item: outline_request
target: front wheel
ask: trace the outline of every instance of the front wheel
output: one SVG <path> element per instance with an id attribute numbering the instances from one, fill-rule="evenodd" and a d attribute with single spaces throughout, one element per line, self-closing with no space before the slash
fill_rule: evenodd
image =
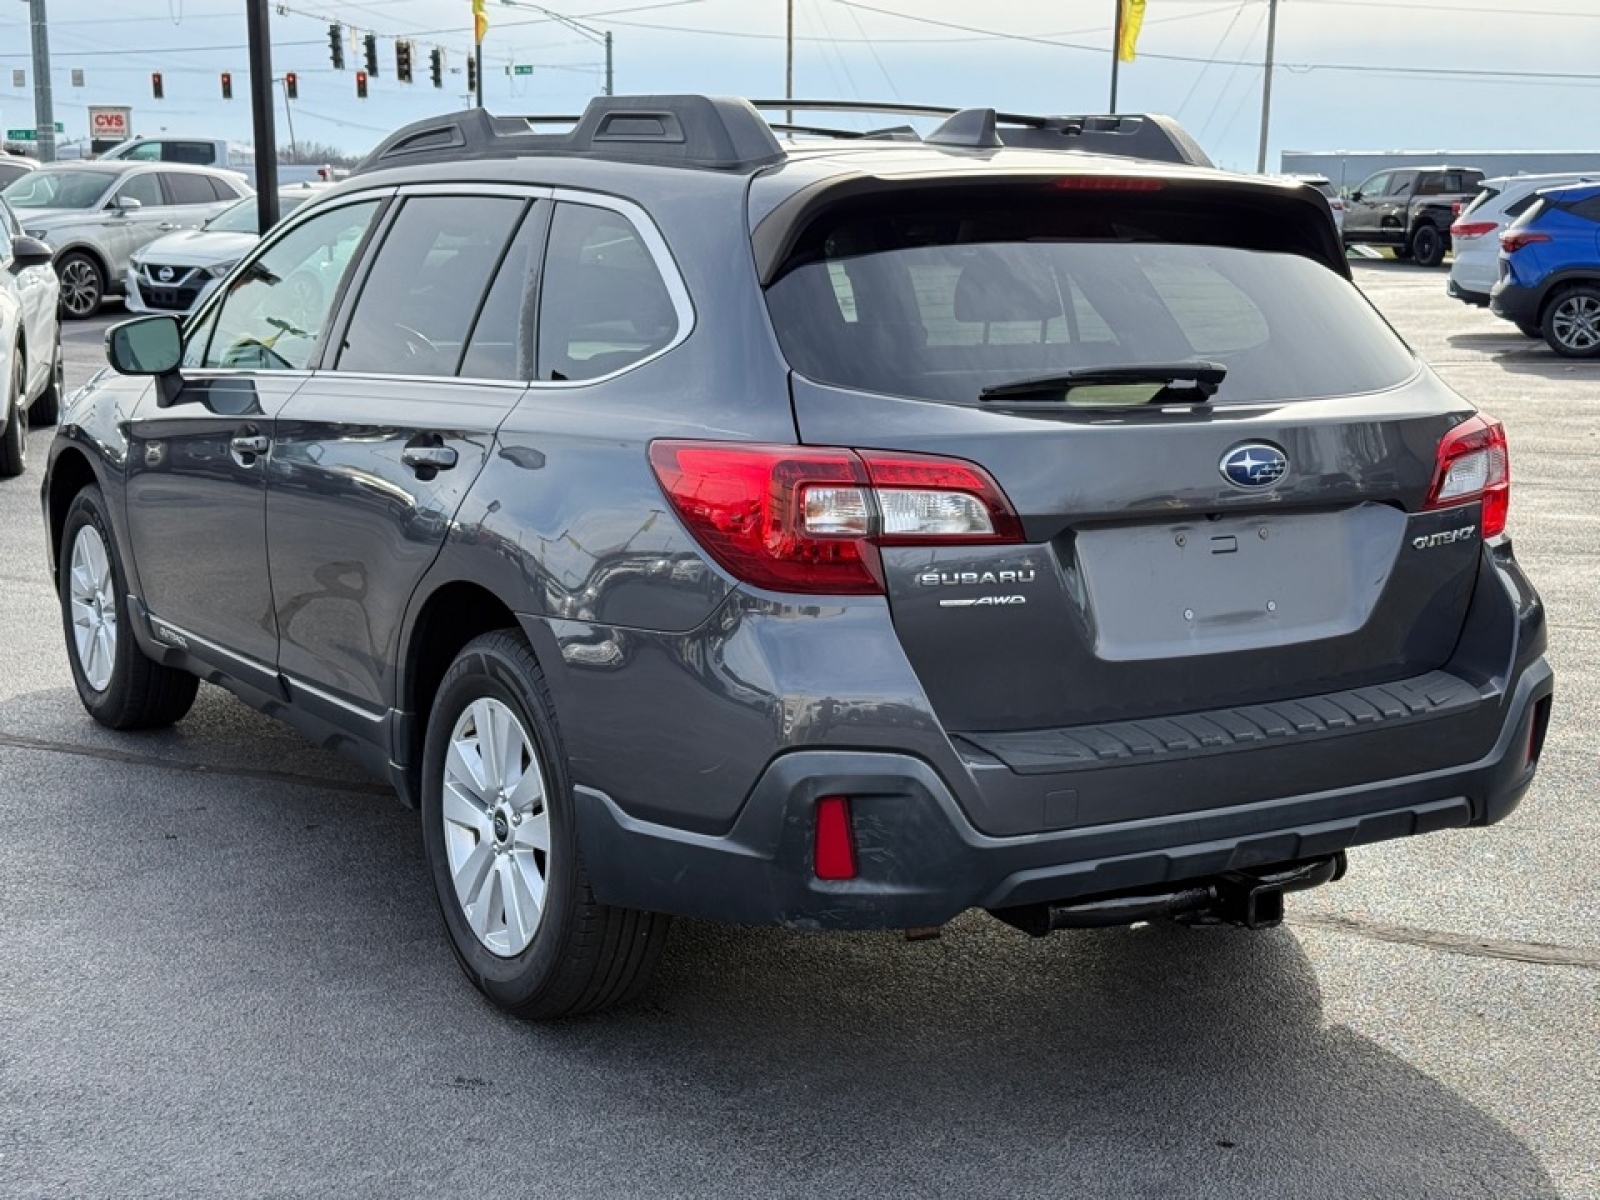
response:
<path id="1" fill-rule="evenodd" d="M 429 717 L 423 761 L 422 813 L 424 845 L 443 921 L 457 960 L 472 982 L 501 1009 L 525 1019 L 548 1019 L 601 1010 L 633 998 L 645 986 L 659 958 L 669 926 L 668 917 L 598 904 L 589 883 L 576 834 L 571 782 L 543 675 L 528 645 L 512 630 L 481 635 L 461 651 L 442 681 Z"/>
<path id="2" fill-rule="evenodd" d="M 1600 286 L 1585 284 L 1564 289 L 1547 307 L 1542 320 L 1542 334 L 1554 352 L 1566 357 L 1579 358 L 1600 358 Z"/>
<path id="3" fill-rule="evenodd" d="M 1413 258 L 1420 267 L 1436 267 L 1442 263 L 1449 248 L 1445 239 L 1436 226 L 1425 224 L 1419 226 L 1412 235 L 1411 249 Z"/>
<path id="4" fill-rule="evenodd" d="M 98 487 L 90 485 L 77 493 L 67 512 L 59 550 L 58 584 L 69 662 L 81 703 L 97 722 L 119 731 L 165 727 L 182 718 L 192 706 L 199 684 L 194 675 L 159 664 L 143 655 L 128 624 L 126 581 L 111 534 L 104 498 Z"/>
<path id="5" fill-rule="evenodd" d="M 80 252 L 69 252 L 57 260 L 56 268 L 61 284 L 61 306 L 64 313 L 72 319 L 81 320 L 95 315 L 104 303 L 106 287 L 105 274 L 97 261 L 90 255 Z"/>

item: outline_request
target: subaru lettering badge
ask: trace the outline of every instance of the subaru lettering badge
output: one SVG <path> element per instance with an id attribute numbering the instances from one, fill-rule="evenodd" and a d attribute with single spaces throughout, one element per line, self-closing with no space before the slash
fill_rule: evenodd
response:
<path id="1" fill-rule="evenodd" d="M 1248 443 L 1231 449 L 1219 463 L 1219 471 L 1232 485 L 1246 489 L 1256 489 L 1268 487 L 1278 482 L 1288 473 L 1288 461 L 1286 455 L 1276 447 L 1265 443 Z"/>

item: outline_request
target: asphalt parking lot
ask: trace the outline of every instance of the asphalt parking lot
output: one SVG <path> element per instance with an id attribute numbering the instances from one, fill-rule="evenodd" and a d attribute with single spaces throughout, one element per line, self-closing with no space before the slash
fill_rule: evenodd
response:
<path id="1" fill-rule="evenodd" d="M 967 916 L 930 943 L 883 935 L 810 935 L 682 923 L 642 1007 L 555 1026 L 522 1026 L 491 1009 L 459 974 L 438 924 L 414 818 L 379 784 L 210 686 L 174 730 L 118 736 L 91 724 L 73 694 L 45 554 L 37 493 L 50 431 L 31 435 L 29 474 L 0 484 L 0 1032 L 0 1195 L 8 1197 L 328 1196 L 733 1197 L 1479 1197 L 1508 1200 L 1600 1198 L 1600 810 L 1593 733 L 1600 721 L 1600 364 L 1564 361 L 1494 317 L 1446 298 L 1443 272 L 1386 262 L 1357 264 L 1357 281 L 1444 380 L 1506 423 L 1511 438 L 1515 546 L 1548 603 L 1558 697 L 1538 784 L 1507 823 L 1356 851 L 1343 882 L 1289 901 L 1291 922 L 1271 932 L 1161 928 L 1065 933 L 1037 942 L 984 917 Z M 111 316 L 68 327 L 68 385 L 87 379 Z"/>

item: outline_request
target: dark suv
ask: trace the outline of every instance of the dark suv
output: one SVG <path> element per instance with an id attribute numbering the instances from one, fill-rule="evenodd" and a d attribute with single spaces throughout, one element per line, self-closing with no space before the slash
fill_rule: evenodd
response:
<path id="1" fill-rule="evenodd" d="M 75 685 L 96 720 L 123 730 L 178 721 L 205 678 L 369 765 L 421 812 L 424 842 L 449 939 L 468 976 L 501 1006 L 530 1017 L 597 1009 L 635 993 L 658 957 L 670 913 L 812 929 L 933 928 L 976 906 L 1031 932 L 1161 918 L 1273 925 L 1285 892 L 1337 878 L 1349 846 L 1503 819 L 1531 784 L 1551 704 L 1543 611 L 1505 536 L 1510 481 L 1503 428 L 1448 389 L 1404 346 L 1353 285 L 1324 198 L 1311 188 L 1213 171 L 1182 133 L 1156 118 L 1041 118 L 965 110 L 928 135 L 778 138 L 745 101 L 652 97 L 597 100 L 568 133 L 472 111 L 410 126 L 270 234 L 187 323 L 151 316 L 112 329 L 107 372 L 74 398 L 55 443 L 43 498 Z"/>

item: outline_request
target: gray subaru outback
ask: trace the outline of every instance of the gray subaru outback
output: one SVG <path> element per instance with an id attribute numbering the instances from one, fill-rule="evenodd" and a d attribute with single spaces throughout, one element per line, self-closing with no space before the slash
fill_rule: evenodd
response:
<path id="1" fill-rule="evenodd" d="M 1420 363 L 1354 287 L 1323 197 L 1305 186 L 1215 171 L 1184 133 L 1159 117 L 1064 118 L 963 110 L 921 138 L 905 127 L 846 137 L 825 113 L 775 129 L 746 101 L 639 96 L 597 100 L 564 131 L 472 110 L 395 133 L 351 177 L 276 228 L 189 320 L 147 316 L 110 330 L 107 371 L 73 398 L 54 443 L 43 498 L 74 683 L 94 719 L 124 731 L 179 721 L 206 679 L 366 764 L 416 808 L 449 942 L 471 981 L 510 1013 L 543 1018 L 599 1009 L 636 995 L 659 957 L 671 914 L 812 929 L 933 928 L 978 907 L 1028 932 L 1156 919 L 1272 926 L 1288 893 L 1338 879 L 1351 846 L 1502 820 L 1532 783 L 1553 693 L 1542 606 L 1511 553 L 1506 436 Z"/>

